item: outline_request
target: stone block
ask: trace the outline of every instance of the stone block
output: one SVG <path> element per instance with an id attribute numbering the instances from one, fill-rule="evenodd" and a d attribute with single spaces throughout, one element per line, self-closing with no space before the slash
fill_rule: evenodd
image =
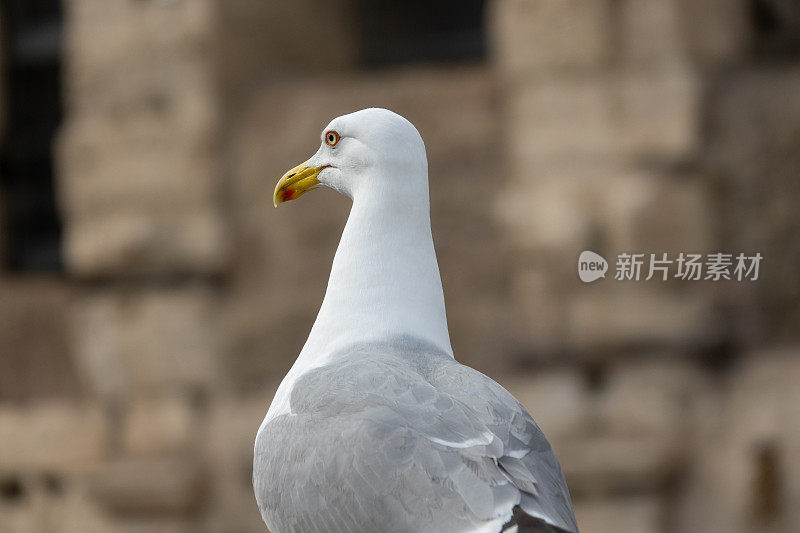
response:
<path id="1" fill-rule="evenodd" d="M 687 346 L 694 342 L 711 343 L 719 333 L 712 310 L 715 289 L 707 284 L 694 285 L 690 294 L 680 290 L 691 288 L 674 279 L 645 282 L 647 268 L 643 268 L 641 287 L 634 289 L 614 280 L 617 255 L 622 252 L 667 253 L 674 260 L 680 252 L 702 253 L 710 251 L 715 244 L 712 204 L 705 180 L 697 176 L 672 176 L 625 166 L 554 164 L 539 173 L 534 168 L 525 180 L 515 179 L 495 198 L 495 211 L 518 258 L 530 258 L 514 262 L 511 294 L 518 300 L 531 337 L 554 353 L 568 346 L 583 353 L 651 341 L 660 346 Z M 590 286 L 581 283 L 576 274 L 576 260 L 582 250 L 593 250 L 608 259 L 609 267 L 605 280 Z"/>
<path id="2" fill-rule="evenodd" d="M 772 441 L 786 449 L 796 449 L 800 444 L 800 412 L 799 407 L 800 392 L 796 386 L 800 376 L 800 346 L 757 351 L 748 354 L 737 367 L 732 380 L 730 409 L 733 416 L 741 417 L 742 423 L 729 428 L 736 441 L 749 441 L 752 443 Z M 743 449 L 749 448 L 744 442 Z"/>
<path id="3" fill-rule="evenodd" d="M 662 252 L 707 251 L 713 244 L 713 213 L 707 181 L 698 175 L 671 175 L 624 165 L 566 165 L 555 163 L 545 168 L 533 169 L 513 179 L 496 198 L 494 208 L 497 217 L 509 230 L 507 239 L 519 250 L 557 252 L 560 256 L 556 267 L 569 280 L 575 279 L 571 264 L 568 270 L 565 263 L 573 262 L 581 250 L 602 247 L 615 253 L 622 251 Z"/>
<path id="4" fill-rule="evenodd" d="M 151 517 L 132 517 L 114 521 L 114 533 L 189 533 L 197 531 L 197 521 L 190 518 L 159 518 L 158 516 Z"/>
<path id="5" fill-rule="evenodd" d="M 707 162 L 710 172 L 718 178 L 713 182 L 719 191 L 721 240 L 725 248 L 750 255 L 759 252 L 763 256 L 760 279 L 756 282 L 736 285 L 732 294 L 737 329 L 743 341 L 750 344 L 797 341 L 797 324 L 800 319 L 800 273 L 796 267 L 800 258 L 800 242 L 793 237 L 800 221 L 796 200 L 800 192 L 800 185 L 792 177 L 800 173 L 800 152 L 797 148 L 800 134 L 800 69 L 793 67 L 784 70 L 768 68 L 744 71 L 715 87 L 708 120 L 709 146 Z"/>
<path id="6" fill-rule="evenodd" d="M 794 505 L 798 492 L 797 473 L 800 469 L 796 451 L 800 449 L 800 413 L 797 408 L 800 403 L 800 394 L 796 385 L 800 375 L 800 352 L 796 345 L 747 353 L 732 370 L 724 388 L 706 402 L 695 423 L 696 433 L 693 468 L 689 471 L 685 489 L 676 508 L 676 529 L 717 532 L 776 531 L 793 531 L 800 527 L 800 515 Z"/>
<path id="7" fill-rule="evenodd" d="M 58 403 L 42 403 L 22 408 L 16 408 L 8 403 L 0 408 L 0 474 L 14 473 L 51 474 L 59 475 L 80 472 L 100 460 L 107 451 L 108 439 L 106 419 L 101 411 L 96 408 L 62 402 Z"/>
<path id="8" fill-rule="evenodd" d="M 509 229 L 507 238 L 517 249 L 541 252 L 559 253 L 558 259 L 573 262 L 580 250 L 595 246 L 599 234 L 604 243 L 613 237 L 605 234 L 634 231 L 627 225 L 631 215 L 653 195 L 655 182 L 644 175 L 616 165 L 594 165 L 582 164 L 572 165 L 555 162 L 528 171 L 511 179 L 506 188 L 496 196 L 495 213 L 500 222 Z M 628 219 L 622 225 L 610 217 Z M 570 280 L 575 277 L 571 267 L 567 275 Z M 564 264 L 551 265 L 563 271 Z"/>
<path id="9" fill-rule="evenodd" d="M 629 65 L 651 68 L 684 62 L 687 58 L 685 47 L 685 38 L 683 33 L 680 0 L 624 0 L 619 4 L 620 54 L 622 61 Z"/>
<path id="10" fill-rule="evenodd" d="M 541 363 L 547 361 L 551 362 L 559 357 L 566 333 L 566 301 L 564 297 L 565 289 L 563 282 L 552 262 L 545 265 L 529 265 L 519 266 L 510 278 L 510 291 L 509 300 L 519 311 L 514 321 L 520 330 L 516 332 L 518 346 L 516 352 L 520 352 L 516 357 L 520 365 L 529 364 L 534 361 Z"/>
<path id="11" fill-rule="evenodd" d="M 219 73 L 223 86 L 221 94 L 231 105 L 237 106 L 236 97 L 254 88 L 266 75 L 271 76 L 281 73 L 291 76 L 346 70 L 355 66 L 359 60 L 359 37 L 357 5 L 351 0 L 299 0 L 277 3 L 255 2 L 251 0 L 229 0 L 217 4 L 216 15 L 218 37 Z M 324 24 L 324 32 L 307 31 L 308 25 Z"/>
<path id="12" fill-rule="evenodd" d="M 682 34 L 690 56 L 694 62 L 710 67 L 730 65 L 744 60 L 751 46 L 753 37 L 750 16 L 750 4 L 745 0 L 677 0 L 680 8 Z"/>
<path id="13" fill-rule="evenodd" d="M 40 521 L 40 527 L 35 531 L 51 531 L 55 533 L 108 533 L 117 531 L 115 526 L 95 503 L 87 492 L 84 480 L 74 480 L 66 487 L 62 488 L 63 492 L 54 491 L 52 487 L 40 487 L 39 490 L 45 493 L 43 497 L 37 495 L 36 513 Z"/>
<path id="14" fill-rule="evenodd" d="M 667 488 L 685 467 L 693 444 L 686 439 L 691 432 L 695 397 L 708 386 L 701 371 L 695 364 L 670 354 L 660 353 L 637 360 L 608 364 L 601 381 L 592 388 L 584 387 L 582 404 L 571 408 L 581 414 L 572 426 L 568 435 L 560 440 L 556 448 L 568 479 L 573 497 L 580 499 L 612 494 L 657 494 Z"/>
<path id="15" fill-rule="evenodd" d="M 122 120 L 115 120 L 99 113 L 85 113 L 71 119 L 65 127 L 58 149 L 59 162 L 63 176 L 59 193 L 62 204 L 69 215 L 76 216 L 117 211 L 121 209 L 162 212 L 173 212 L 205 206 L 212 207 L 217 191 L 214 150 L 208 139 L 211 128 L 209 124 L 180 124 L 180 118 L 158 113 L 145 113 Z"/>
<path id="16" fill-rule="evenodd" d="M 659 499 L 654 496 L 625 496 L 621 497 L 580 500 L 575 502 L 575 510 L 578 524 L 582 533 L 658 533 L 664 531 L 662 524 L 663 509 Z"/>
<path id="17" fill-rule="evenodd" d="M 95 216 L 75 217 L 65 231 L 65 254 L 69 270 L 76 276 L 84 278 L 133 277 L 145 276 L 162 277 L 173 275 L 211 275 L 219 273 L 227 265 L 229 248 L 228 231 L 218 214 L 213 211 L 200 209 L 182 213 L 164 214 L 136 211 L 109 213 Z"/>
<path id="18" fill-rule="evenodd" d="M 743 69 L 709 88 L 716 97 L 710 102 L 709 115 L 709 129 L 710 139 L 709 160 L 733 182 L 742 184 L 751 183 L 758 177 L 779 178 L 779 170 L 787 171 L 787 166 L 794 167 L 800 157 L 794 150 L 800 112 L 800 68 L 792 66 L 785 69 L 759 68 Z"/>
<path id="19" fill-rule="evenodd" d="M 57 159 L 61 178 L 59 195 L 66 216 L 65 253 L 68 269 L 81 276 L 158 275 L 181 273 L 218 274 L 225 260 L 227 238 L 219 207 L 217 129 L 219 112 L 210 42 L 214 36 L 214 3 L 206 0 L 191 2 L 76 1 L 67 4 L 67 105 L 69 113 L 58 143 Z"/>
<path id="20" fill-rule="evenodd" d="M 603 208 L 602 217 L 605 237 L 610 249 L 620 251 L 637 251 L 655 253 L 668 253 L 670 258 L 674 260 L 680 252 L 691 253 L 713 252 L 719 245 L 715 232 L 715 221 L 714 204 L 707 180 L 702 176 L 694 174 L 682 175 L 664 175 L 657 173 L 642 172 L 632 178 L 645 182 L 638 187 L 642 194 L 636 195 L 625 193 L 623 180 L 617 180 L 609 194 L 609 200 Z M 624 200 L 627 194 L 632 201 Z"/>
<path id="21" fill-rule="evenodd" d="M 132 108 L 158 108 L 190 101 L 192 96 L 209 93 L 213 83 L 212 73 L 215 3 L 210 0 L 167 2 L 129 2 L 122 0 L 99 1 L 95 0 L 72 0 L 66 4 L 67 33 L 65 51 L 69 75 L 67 79 L 68 107 L 74 111 L 92 110 L 106 112 L 124 113 Z"/>
<path id="22" fill-rule="evenodd" d="M 623 151 L 637 159 L 682 160 L 694 155 L 700 139 L 700 81 L 696 72 L 688 67 L 677 65 L 664 69 L 641 71 L 634 70 L 621 72 L 614 80 L 615 120 L 619 128 L 618 133 Z"/>
<path id="23" fill-rule="evenodd" d="M 800 514 L 795 505 L 800 494 L 800 460 L 797 455 L 800 449 L 800 390 L 797 385 L 800 375 L 800 347 L 794 346 L 778 349 L 757 351 L 747 355 L 735 373 L 729 410 L 730 446 L 737 454 L 737 459 L 747 465 L 749 474 L 748 478 L 735 480 L 737 493 L 746 498 L 746 506 L 740 511 L 743 522 L 757 520 L 783 526 L 785 531 L 793 531 L 800 527 Z"/>
<path id="24" fill-rule="evenodd" d="M 508 77 L 518 77 L 525 74 L 547 70 L 599 69 L 610 59 L 613 25 L 611 19 L 611 3 L 604 0 L 502 0 L 491 3 L 490 27 L 494 56 L 502 73 Z"/>
<path id="25" fill-rule="evenodd" d="M 198 464 L 190 459 L 122 459 L 105 463 L 92 474 L 90 484 L 91 493 L 100 506 L 108 513 L 119 516 L 142 515 L 182 516 L 191 515 L 201 502 L 206 486 L 206 478 Z"/>
<path id="26" fill-rule="evenodd" d="M 680 464 L 675 455 L 675 451 L 672 445 L 656 438 L 635 436 L 606 434 L 608 435 L 592 435 L 581 438 L 575 438 L 560 444 L 557 453 L 572 494 L 575 499 L 612 494 L 632 494 L 657 493 L 663 489 L 674 474 Z"/>
<path id="27" fill-rule="evenodd" d="M 603 177 L 593 177 L 590 169 L 583 169 L 575 173 L 555 165 L 550 171 L 531 171 L 511 179 L 503 191 L 496 196 L 494 210 L 499 221 L 508 229 L 507 238 L 510 244 L 519 250 L 552 251 L 579 251 L 591 241 L 594 228 L 597 224 L 596 208 L 591 207 L 591 199 L 597 190 L 603 187 Z"/>
<path id="28" fill-rule="evenodd" d="M 111 398 L 166 391 L 181 392 L 211 387 L 219 376 L 216 369 L 219 345 L 217 316 L 215 312 L 216 298 L 212 290 L 198 285 L 178 288 L 163 288 L 152 287 L 141 291 L 103 290 L 88 294 L 77 310 L 75 323 L 76 355 L 88 383 L 95 393 Z"/>
<path id="29" fill-rule="evenodd" d="M 622 145 L 618 135 L 618 122 L 614 105 L 615 87 L 606 76 L 547 76 L 511 89 L 508 96 L 506 112 L 507 130 L 512 175 L 518 175 L 527 170 L 551 163 L 617 158 L 621 155 Z"/>
<path id="30" fill-rule="evenodd" d="M 583 353 L 600 351 L 611 346 L 635 345 L 639 342 L 655 342 L 660 345 L 687 346 L 693 342 L 709 342 L 714 338 L 711 288 L 706 285 L 695 286 L 692 294 L 673 293 L 680 283 L 671 278 L 655 288 L 652 281 L 638 290 L 618 291 L 626 288 L 613 279 L 619 252 L 670 253 L 674 259 L 680 251 L 701 253 L 710 250 L 714 243 L 711 203 L 703 180 L 693 176 L 668 176 L 624 166 L 554 165 L 540 173 L 533 169 L 526 180 L 514 179 L 497 197 L 494 208 L 498 218 L 508 230 L 505 235 L 518 257 L 530 257 L 513 263 L 511 298 L 517 299 L 531 337 L 547 352 L 556 353 L 567 345 Z M 607 279 L 591 286 L 582 284 L 576 274 L 577 256 L 583 250 L 595 250 L 609 261 Z M 645 267 L 640 284 L 648 273 Z M 603 307 L 616 310 L 610 314 Z"/>
<path id="31" fill-rule="evenodd" d="M 227 259 L 227 235 L 219 204 L 216 154 L 209 139 L 211 130 L 210 117 L 196 116 L 182 117 L 168 113 L 146 112 L 118 120 L 95 111 L 72 117 L 65 127 L 58 148 L 58 161 L 61 172 L 59 198 L 67 219 L 65 235 L 65 253 L 67 266 L 74 274 L 86 276 L 133 275 L 176 273 L 217 273 Z"/>
<path id="32" fill-rule="evenodd" d="M 122 450 L 125 455 L 131 457 L 162 456 L 172 454 L 185 453 L 193 448 L 196 435 L 195 416 L 190 399 L 179 395 L 168 394 L 134 400 L 124 413 L 121 438 Z"/>
<path id="33" fill-rule="evenodd" d="M 686 466 L 693 444 L 687 437 L 693 430 L 695 404 L 699 396 L 711 386 L 698 364 L 673 353 L 660 352 L 648 355 L 637 360 L 625 361 L 612 365 L 604 377 L 592 407 L 593 419 L 591 424 L 604 434 L 617 437 L 641 439 L 644 447 L 652 447 L 652 442 L 659 442 L 654 449 L 660 452 L 659 464 L 653 467 L 659 477 L 652 482 L 666 484 Z"/>
<path id="34" fill-rule="evenodd" d="M 602 74 L 587 76 L 546 76 L 510 90 L 506 112 L 512 175 L 518 175 L 556 163 L 564 165 L 589 164 L 645 160 L 680 160 L 692 154 L 699 139 L 698 111 L 700 94 L 697 76 L 690 70 L 677 66 L 666 69 L 649 71 L 624 70 L 616 74 Z"/>
<path id="35" fill-rule="evenodd" d="M 713 302 L 701 292 L 680 293 L 663 288 L 646 288 L 641 280 L 636 287 L 629 284 L 638 282 L 609 281 L 604 287 L 598 285 L 583 287 L 570 300 L 568 311 L 568 342 L 574 349 L 591 354 L 613 353 L 625 348 L 648 346 L 666 348 L 680 348 L 709 345 L 717 342 L 721 332 L 712 308 Z M 614 266 L 609 265 L 610 272 Z"/>
<path id="36" fill-rule="evenodd" d="M 19 402 L 49 398 L 75 398 L 78 394 L 80 385 L 77 375 L 70 343 L 69 313 L 74 295 L 74 289 L 65 283 L 54 280 L 27 279 L 16 276 L 0 279 L 0 400 Z"/>
<path id="37" fill-rule="evenodd" d="M 41 507 L 35 505 L 30 502 L 21 502 L 17 500 L 8 503 L 4 497 L 0 502 L 0 512 L 3 518 L 0 522 L 0 533 L 37 533 L 42 531 L 42 520 L 38 513 Z"/>
<path id="38" fill-rule="evenodd" d="M 213 531 L 221 530 L 256 531 L 264 527 L 258 508 L 253 503 L 252 475 L 253 447 L 257 430 L 267 410 L 277 383 L 262 387 L 257 393 L 220 398 L 212 407 L 209 413 L 208 423 L 203 426 L 205 433 L 201 439 L 205 442 L 206 460 L 213 480 L 209 487 L 210 504 L 206 509 L 206 518 L 204 522 Z"/>

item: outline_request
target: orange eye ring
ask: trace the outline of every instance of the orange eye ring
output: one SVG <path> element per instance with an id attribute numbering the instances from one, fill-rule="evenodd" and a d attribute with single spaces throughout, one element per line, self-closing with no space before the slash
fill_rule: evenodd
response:
<path id="1" fill-rule="evenodd" d="M 339 133 L 334 130 L 329 130 L 324 134 L 325 141 L 328 146 L 334 147 L 339 141 L 341 137 L 340 137 Z"/>

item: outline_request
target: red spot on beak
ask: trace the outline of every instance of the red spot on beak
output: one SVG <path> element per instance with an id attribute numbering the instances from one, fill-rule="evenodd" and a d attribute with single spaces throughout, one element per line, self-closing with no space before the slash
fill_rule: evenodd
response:
<path id="1" fill-rule="evenodd" d="M 291 200 L 295 198 L 295 189 L 294 189 L 290 187 L 281 192 L 281 201 L 284 202 Z"/>

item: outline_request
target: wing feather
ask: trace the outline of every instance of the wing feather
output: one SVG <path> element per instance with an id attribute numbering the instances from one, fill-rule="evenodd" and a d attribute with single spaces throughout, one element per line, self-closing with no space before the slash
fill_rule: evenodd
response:
<path id="1" fill-rule="evenodd" d="M 291 395 L 291 413 L 266 422 L 257 438 L 254 462 L 254 483 L 260 508 L 268 526 L 276 531 L 308 531 L 322 519 L 327 531 L 444 531 L 477 530 L 496 531 L 512 518 L 515 508 L 565 531 L 577 532 L 568 491 L 555 455 L 533 419 L 507 391 L 487 377 L 448 358 L 421 354 L 401 357 L 358 352 L 337 363 L 313 370 L 299 378 Z"/>

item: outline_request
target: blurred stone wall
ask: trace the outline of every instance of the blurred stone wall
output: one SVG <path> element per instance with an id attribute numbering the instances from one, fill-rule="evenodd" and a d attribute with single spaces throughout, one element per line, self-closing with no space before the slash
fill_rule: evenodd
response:
<path id="1" fill-rule="evenodd" d="M 66 267 L 64 276 L 43 280 L 5 273 L 0 287 L 0 532 L 263 532 L 250 485 L 253 438 L 277 384 L 301 348 L 323 295 L 330 265 L 350 205 L 332 191 L 319 191 L 276 211 L 270 197 L 278 176 L 316 151 L 320 129 L 334 116 L 367 106 L 388 107 L 408 117 L 424 135 L 430 161 L 432 218 L 456 357 L 501 381 L 530 409 L 556 450 L 567 475 L 582 532 L 788 532 L 800 529 L 800 376 L 797 179 L 800 168 L 800 74 L 791 3 L 772 0 L 499 0 L 488 3 L 485 21 L 492 54 L 478 63 L 414 65 L 373 70 L 359 68 L 353 1 L 66 0 L 65 120 L 56 148 Z M 580 282 L 575 274 L 577 255 L 587 248 L 611 259 L 621 252 L 761 252 L 765 257 L 759 282 Z"/>

